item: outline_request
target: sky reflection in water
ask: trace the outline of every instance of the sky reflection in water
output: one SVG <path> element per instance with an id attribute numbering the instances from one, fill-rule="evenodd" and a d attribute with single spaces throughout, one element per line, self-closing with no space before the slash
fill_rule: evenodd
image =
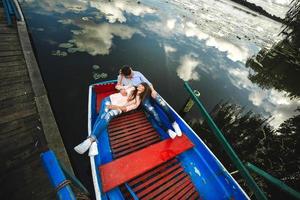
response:
<path id="1" fill-rule="evenodd" d="M 119 60 L 117 49 L 121 47 L 120 40 L 128 40 L 127 45 L 118 51 L 124 51 L 123 57 L 128 56 L 125 52 L 131 51 L 131 56 L 137 49 L 148 48 L 148 43 L 154 42 L 158 44 L 153 51 L 161 52 L 164 63 L 152 61 L 158 59 L 153 55 L 143 55 L 148 58 L 141 62 L 129 62 L 133 58 L 117 62 L 119 66 L 114 66 L 114 73 L 118 73 L 117 68 L 124 63 L 140 64 L 137 69 L 145 72 L 151 81 L 155 83 L 156 87 L 168 101 L 178 109 L 183 101 L 172 97 L 185 96 L 179 80 L 191 80 L 194 87 L 201 90 L 206 105 L 211 108 L 222 99 L 229 100 L 242 105 L 246 105 L 251 109 L 266 116 L 272 115 L 274 119 L 271 123 L 276 127 L 286 119 L 294 115 L 294 111 L 300 104 L 298 100 L 290 100 L 284 93 L 273 90 L 262 90 L 247 78 L 249 71 L 244 66 L 246 59 L 258 51 L 262 46 L 269 46 L 280 39 L 276 36 L 280 30 L 280 24 L 260 16 L 256 16 L 244 8 L 234 9 L 232 2 L 222 1 L 187 1 L 155 2 L 147 1 L 140 4 L 134 1 L 125 1 L 117 0 L 112 2 L 102 1 L 87 1 L 83 0 L 74 2 L 69 0 L 59 1 L 44 1 L 22 0 L 23 7 L 34 35 L 34 41 L 47 41 L 51 49 L 52 53 L 46 52 L 41 54 L 48 56 L 47 60 L 55 59 L 52 55 L 66 57 L 77 52 L 76 59 L 71 63 L 76 71 L 76 60 L 82 56 L 79 52 L 86 53 L 93 57 L 99 57 Z M 47 19 L 41 25 L 36 17 L 46 15 Z M 55 34 L 63 35 L 64 42 L 55 40 Z M 164 74 L 171 76 L 177 76 L 170 79 L 163 78 Z M 53 29 L 51 34 L 38 34 Z M 155 69 L 162 70 L 160 74 L 155 73 Z M 39 50 L 40 42 L 36 42 L 38 52 Z M 111 73 L 106 79 L 114 78 Z M 103 66 L 107 72 L 110 66 Z M 47 64 L 41 68 L 51 67 Z M 94 64 L 102 65 L 102 63 L 95 62 Z M 66 62 L 62 58 L 59 62 Z"/>

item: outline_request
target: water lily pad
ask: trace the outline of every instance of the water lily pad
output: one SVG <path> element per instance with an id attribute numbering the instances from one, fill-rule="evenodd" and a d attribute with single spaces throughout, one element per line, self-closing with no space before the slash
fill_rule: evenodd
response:
<path id="1" fill-rule="evenodd" d="M 101 69 L 100 68 L 100 66 L 98 65 L 94 65 L 91 67 L 95 70 Z"/>
<path id="2" fill-rule="evenodd" d="M 52 51 L 52 55 L 57 56 L 64 57 L 68 55 L 68 53 L 64 51 L 56 50 L 57 51 Z"/>

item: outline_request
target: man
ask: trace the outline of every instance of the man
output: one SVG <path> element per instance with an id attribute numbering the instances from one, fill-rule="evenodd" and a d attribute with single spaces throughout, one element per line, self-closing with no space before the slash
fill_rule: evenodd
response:
<path id="1" fill-rule="evenodd" d="M 147 112 L 149 112 L 163 129 L 167 132 L 172 139 L 173 139 L 177 136 L 181 136 L 182 134 L 180 128 L 166 103 L 155 90 L 152 84 L 148 81 L 143 74 L 137 71 L 133 71 L 130 66 L 126 65 L 121 68 L 116 87 L 116 89 L 120 91 L 121 94 L 126 95 L 126 90 L 125 92 L 124 86 L 130 86 L 128 85 L 136 86 L 143 82 L 145 82 L 150 86 L 151 90 L 151 95 L 155 102 L 159 104 L 164 111 L 172 125 L 172 126 L 175 131 L 175 132 L 164 125 L 160 119 L 159 116 L 155 110 L 149 98 L 149 96 L 143 103 L 143 105 Z"/>

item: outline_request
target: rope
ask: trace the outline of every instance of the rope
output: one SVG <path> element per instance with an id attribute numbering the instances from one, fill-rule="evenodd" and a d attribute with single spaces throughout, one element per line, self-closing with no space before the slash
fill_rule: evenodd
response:
<path id="1" fill-rule="evenodd" d="M 64 187 L 69 184 L 71 184 L 71 181 L 69 180 L 65 180 L 59 184 L 56 188 L 57 189 L 55 189 L 57 193 Z"/>

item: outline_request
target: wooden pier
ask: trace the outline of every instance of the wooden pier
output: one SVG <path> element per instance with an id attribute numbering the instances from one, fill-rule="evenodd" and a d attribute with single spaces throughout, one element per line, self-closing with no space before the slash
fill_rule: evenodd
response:
<path id="1" fill-rule="evenodd" d="M 52 149 L 56 154 L 59 160 L 73 173 L 72 169 L 51 109 L 37 63 L 31 46 L 25 22 L 14 22 L 13 26 L 9 27 L 7 26 L 2 3 L 0 2 L 0 161 L 0 199 L 10 200 L 13 199 L 36 199 L 40 200 L 45 199 L 56 199 L 55 195 L 55 191 L 52 187 L 43 168 L 40 158 L 40 153 L 44 150 L 48 148 Z"/>

